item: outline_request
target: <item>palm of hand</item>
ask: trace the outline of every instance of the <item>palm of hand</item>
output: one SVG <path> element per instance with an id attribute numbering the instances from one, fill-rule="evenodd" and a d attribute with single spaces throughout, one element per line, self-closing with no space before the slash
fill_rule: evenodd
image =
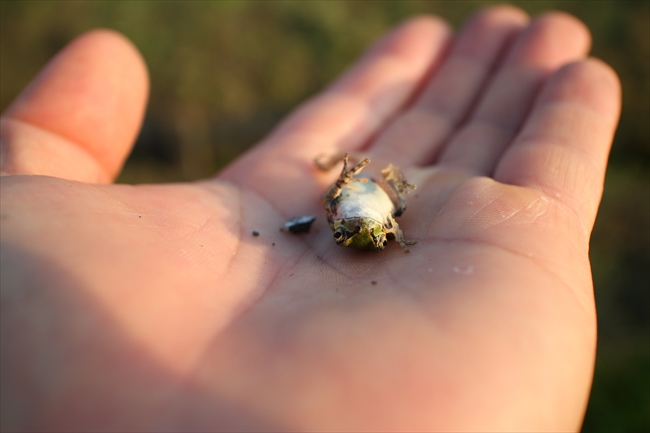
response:
<path id="1" fill-rule="evenodd" d="M 417 134 L 437 117 L 422 118 L 424 109 L 400 108 L 409 92 L 383 97 L 394 111 L 373 116 L 384 127 L 350 132 L 349 118 L 369 116 L 359 103 L 381 95 L 378 90 L 357 89 L 387 57 L 380 48 L 322 98 L 307 105 L 261 145 L 212 180 L 182 185 L 151 186 L 93 185 L 46 177 L 4 178 L 2 200 L 13 205 L 2 224 L 14 228 L 4 248 L 38 263 L 38 271 L 26 277 L 32 296 L 5 298 L 41 311 L 52 339 L 25 338 L 66 354 L 49 358 L 51 370 L 70 378 L 79 372 L 101 377 L 91 383 L 62 385 L 65 406 L 50 401 L 42 421 L 84 427 L 97 420 L 97 410 L 81 413 L 76 409 L 90 398 L 109 412 L 136 406 L 161 426 L 271 426 L 276 428 L 487 429 L 522 428 L 538 417 L 536 403 L 553 407 L 553 419 L 536 419 L 535 427 L 577 426 L 588 390 L 595 343 L 595 324 L 587 246 L 598 198 L 598 173 L 586 179 L 596 191 L 576 206 L 574 191 L 538 172 L 545 168 L 530 151 L 561 135 L 546 124 L 567 114 L 565 86 L 585 79 L 614 81 L 602 65 L 584 62 L 551 80 L 527 118 L 518 137 L 495 138 L 493 149 L 479 156 L 468 138 L 475 123 L 452 122 L 443 137 L 448 146 L 435 165 L 425 164 L 442 145 L 417 143 Z M 407 255 L 395 244 L 378 254 L 336 247 L 319 206 L 320 197 L 339 173 L 319 174 L 310 164 L 316 153 L 344 148 L 362 152 L 376 163 L 396 162 L 419 188 L 408 196 L 409 209 L 399 221 L 407 237 L 419 241 Z M 417 35 L 440 32 L 439 23 L 416 22 L 384 43 L 384 52 L 406 50 Z M 320 216 L 309 235 L 294 236 L 277 230 L 289 216 L 309 213 Z M 554 16 L 539 24 L 512 50 L 528 51 L 545 27 L 576 26 Z M 502 15 L 512 34 L 524 25 L 518 12 L 495 9 L 484 14 L 483 21 Z M 520 102 L 522 113 L 531 103 L 535 83 L 522 81 L 511 93 L 529 93 L 529 99 Z M 151 425 L 136 416 L 108 422 L 114 428 Z M 11 226 L 15 215 L 39 215 L 46 223 Z M 579 49 L 559 54 L 547 62 L 560 64 L 582 54 Z M 40 348 L 25 342 L 17 352 L 37 353 Z M 480 92 L 488 101 L 490 92 L 477 85 L 468 102 Z M 491 110 L 508 111 L 495 95 Z M 573 95 L 572 105 L 586 104 L 585 97 Z M 486 88 L 500 92 L 498 77 Z M 424 89 L 421 105 L 433 105 Z M 611 108 L 609 130 L 613 129 L 616 109 Z M 369 145 L 362 138 L 382 131 Z M 606 154 L 607 137 L 603 137 L 600 159 Z M 20 242 L 30 234 L 39 243 Z M 442 45 L 440 34 L 429 43 Z"/>

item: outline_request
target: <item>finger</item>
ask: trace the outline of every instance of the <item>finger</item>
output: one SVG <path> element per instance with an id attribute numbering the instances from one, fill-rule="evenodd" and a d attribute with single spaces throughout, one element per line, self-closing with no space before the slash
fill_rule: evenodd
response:
<path id="1" fill-rule="evenodd" d="M 144 61 L 131 43 L 118 33 L 106 30 L 96 30 L 82 35 L 57 54 L 29 86 L 3 114 L 1 128 L 2 157 L 1 168 L 3 174 L 40 174 L 91 182 L 110 182 L 118 173 L 134 141 L 143 117 L 148 90 L 148 79 Z"/>
<path id="2" fill-rule="evenodd" d="M 443 21 L 432 17 L 419 17 L 408 21 L 395 29 L 382 39 L 353 67 L 321 95 L 308 102 L 277 129 L 259 146 L 223 171 L 219 177 L 249 186 L 264 196 L 273 197 L 277 208 L 283 208 L 289 215 L 305 195 L 311 200 L 319 196 L 328 180 L 315 175 L 313 161 L 319 154 L 358 149 L 373 136 L 383 123 L 403 107 L 416 91 L 445 50 L 449 35 L 449 28 Z M 295 212 L 306 212 L 302 209 Z"/>
<path id="3" fill-rule="evenodd" d="M 408 163 L 423 164 L 425 160 L 430 160 L 432 155 L 467 114 L 494 66 L 509 43 L 526 25 L 528 21 L 527 15 L 519 9 L 511 6 L 498 6 L 486 9 L 470 20 L 460 31 L 447 58 L 412 107 L 393 122 L 378 138 L 372 149 L 376 157 L 398 163 Z"/>
<path id="4" fill-rule="evenodd" d="M 589 59 L 568 65 L 556 73 L 544 87 L 538 101 L 532 111 L 530 118 L 513 144 L 504 155 L 495 172 L 495 178 L 501 182 L 541 189 L 551 198 L 567 204 L 576 214 L 588 234 L 593 226 L 602 193 L 607 160 L 620 112 L 621 96 L 620 84 L 615 72 L 607 65 L 597 59 Z"/>
<path id="5" fill-rule="evenodd" d="M 307 154 L 310 159 L 320 152 L 327 153 L 358 148 L 372 136 L 386 119 L 390 117 L 406 103 L 443 53 L 449 37 L 449 26 L 441 20 L 433 17 L 417 17 L 406 22 L 382 38 L 366 53 L 362 59 L 320 95 L 303 105 L 265 140 L 263 146 L 280 147 L 282 152 L 294 154 L 300 152 Z"/>
<path id="6" fill-rule="evenodd" d="M 464 169 L 476 174 L 487 175 L 491 174 L 500 156 L 520 127 L 523 120 L 529 111 L 538 89 L 548 75 L 564 64 L 583 57 L 587 53 L 590 43 L 590 37 L 587 28 L 575 18 L 567 14 L 554 12 L 542 16 L 534 20 L 529 27 L 516 41 L 500 69 L 465 126 L 451 140 L 440 156 L 438 163 L 445 166 Z"/>

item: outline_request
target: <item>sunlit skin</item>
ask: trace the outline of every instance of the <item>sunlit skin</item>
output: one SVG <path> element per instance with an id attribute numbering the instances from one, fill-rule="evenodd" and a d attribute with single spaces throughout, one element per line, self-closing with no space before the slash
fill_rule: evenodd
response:
<path id="1" fill-rule="evenodd" d="M 621 106 L 617 75 L 601 61 L 586 57 L 591 42 L 586 26 L 567 14 L 550 13 L 531 19 L 515 7 L 499 6 L 481 11 L 455 33 L 438 17 L 416 17 L 393 29 L 325 91 L 302 106 L 264 140 L 215 177 L 192 183 L 129 186 L 110 184 L 120 170 L 141 125 L 149 90 L 144 60 L 124 37 L 106 30 L 83 34 L 60 53 L 2 115 L 1 252 L 1 426 L 3 430 L 201 430 L 263 428 L 277 430 L 567 431 L 580 429 L 591 386 L 596 346 L 596 319 L 588 251 L 589 238 L 601 196 L 606 163 Z M 409 195 L 408 211 L 398 220 L 407 239 L 419 241 L 408 255 L 393 241 L 380 253 L 338 247 L 324 218 L 317 219 L 309 234 L 294 235 L 277 230 L 293 215 L 323 215 L 320 200 L 339 173 L 315 171 L 312 161 L 317 154 L 338 152 L 363 153 L 381 168 L 393 162 L 418 189 Z"/>

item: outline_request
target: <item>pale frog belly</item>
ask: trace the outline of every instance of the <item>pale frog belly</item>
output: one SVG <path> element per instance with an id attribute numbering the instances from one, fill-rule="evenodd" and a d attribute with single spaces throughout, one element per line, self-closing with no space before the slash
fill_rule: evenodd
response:
<path id="1" fill-rule="evenodd" d="M 368 182 L 354 182 L 345 186 L 341 192 L 338 202 L 336 215 L 335 219 L 362 217 L 370 218 L 385 225 L 387 217 L 394 211 L 394 206 L 388 194 L 372 180 L 368 180 Z"/>

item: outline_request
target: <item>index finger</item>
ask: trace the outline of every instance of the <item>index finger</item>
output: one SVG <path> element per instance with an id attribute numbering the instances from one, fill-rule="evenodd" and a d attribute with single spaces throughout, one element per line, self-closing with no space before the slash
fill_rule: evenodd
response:
<path id="1" fill-rule="evenodd" d="M 358 150 L 375 135 L 386 120 L 392 117 L 401 110 L 415 93 L 442 56 L 447 45 L 450 31 L 447 25 L 440 19 L 431 17 L 418 17 L 405 22 L 383 38 L 356 64 L 330 87 L 300 108 L 259 145 L 223 171 L 219 177 L 243 185 L 264 197 L 272 197 L 276 208 L 284 210 L 288 216 L 305 213 L 305 208 L 300 203 L 310 202 L 322 192 L 326 182 L 324 176 L 315 176 L 313 160 L 318 154 Z"/>

